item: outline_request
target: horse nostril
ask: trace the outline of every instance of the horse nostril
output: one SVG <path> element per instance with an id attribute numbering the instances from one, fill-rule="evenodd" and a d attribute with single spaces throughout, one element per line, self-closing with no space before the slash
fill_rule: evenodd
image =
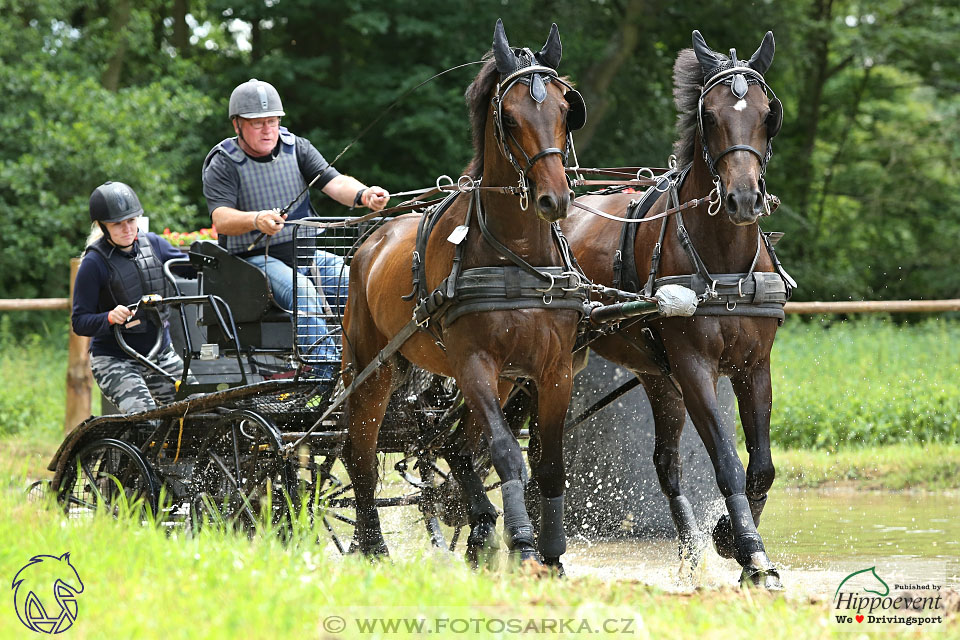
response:
<path id="1" fill-rule="evenodd" d="M 557 209 L 557 201 L 550 195 L 541 195 L 538 200 L 538 206 L 541 211 L 545 213 L 554 213 Z"/>
<path id="2" fill-rule="evenodd" d="M 754 211 L 757 212 L 762 212 L 763 208 L 764 202 L 763 194 L 761 192 L 757 192 L 756 201 L 755 200 Z"/>
<path id="3" fill-rule="evenodd" d="M 736 199 L 733 193 L 728 193 L 725 200 L 725 205 L 728 213 L 732 214 L 736 213 L 737 209 L 737 204 Z"/>

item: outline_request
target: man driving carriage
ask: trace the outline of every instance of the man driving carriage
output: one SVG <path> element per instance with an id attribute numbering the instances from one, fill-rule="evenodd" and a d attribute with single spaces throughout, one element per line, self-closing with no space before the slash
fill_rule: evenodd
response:
<path id="1" fill-rule="evenodd" d="M 285 115 L 278 91 L 269 83 L 252 79 L 234 88 L 229 101 L 229 114 L 236 136 L 222 140 L 208 154 L 204 161 L 202 175 L 204 196 L 221 245 L 265 273 L 275 302 L 287 311 L 293 308 L 295 263 L 293 246 L 294 226 L 284 222 L 315 215 L 306 191 L 311 183 L 340 204 L 354 208 L 362 205 L 375 212 L 383 209 L 389 198 L 388 192 L 379 186 L 368 187 L 352 177 L 341 174 L 329 164 L 310 142 L 280 126 L 280 118 Z M 346 296 L 346 276 L 341 258 L 333 254 L 317 251 L 314 260 L 315 274 L 297 273 L 297 311 L 304 330 L 298 332 L 298 346 L 302 353 L 333 359 L 338 357 L 333 340 L 321 338 L 328 335 L 323 316 L 324 296 L 328 306 L 343 306 Z M 317 289 L 310 286 L 307 275 L 317 276 Z M 322 336 L 318 343 L 310 337 Z"/>

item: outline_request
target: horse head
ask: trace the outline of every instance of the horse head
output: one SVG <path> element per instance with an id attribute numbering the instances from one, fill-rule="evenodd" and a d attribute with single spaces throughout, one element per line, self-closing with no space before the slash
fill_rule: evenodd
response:
<path id="1" fill-rule="evenodd" d="M 84 586 L 76 570 L 70 562 L 69 551 L 60 556 L 40 555 L 32 557 L 29 563 L 16 574 L 11 586 L 15 591 L 15 606 L 18 616 L 27 627 L 38 632 L 47 628 L 42 625 L 68 612 L 71 617 L 76 617 L 75 603 L 64 602 L 64 598 L 73 598 L 84 591 Z M 57 612 L 54 603 L 60 604 L 62 609 L 70 607 L 70 611 Z M 40 593 L 52 592 L 52 599 L 42 599 Z M 38 611 L 47 614 L 38 616 Z"/>
<path id="2" fill-rule="evenodd" d="M 549 223 L 566 217 L 572 195 L 566 178 L 565 163 L 572 143 L 570 133 L 585 124 L 586 112 L 582 97 L 556 71 L 561 58 L 561 45 L 557 25 L 553 24 L 543 49 L 535 53 L 526 48 L 510 48 L 502 23 L 499 19 L 494 31 L 493 52 L 495 70 L 499 77 L 490 97 L 487 136 L 493 137 L 503 157 L 517 174 L 521 191 L 529 189 L 537 215 Z M 521 206 L 525 208 L 525 193 L 521 193 Z M 512 173 L 508 170 L 497 173 L 506 176 Z"/>
<path id="3" fill-rule="evenodd" d="M 769 206 L 764 177 L 766 166 L 772 152 L 772 139 L 779 131 L 782 120 L 782 109 L 779 101 L 768 87 L 763 77 L 772 62 L 775 46 L 772 32 L 767 32 L 760 46 L 748 61 L 738 60 L 735 48 L 731 49 L 729 57 L 715 52 L 707 45 L 699 31 L 693 31 L 693 49 L 704 75 L 698 109 L 698 130 L 704 158 L 713 180 L 721 205 L 735 225 L 749 225 L 755 223 L 760 215 L 769 214 Z"/>

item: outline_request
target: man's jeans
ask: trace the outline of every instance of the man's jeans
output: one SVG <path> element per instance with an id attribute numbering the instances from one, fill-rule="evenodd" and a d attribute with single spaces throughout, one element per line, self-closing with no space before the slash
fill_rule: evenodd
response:
<path id="1" fill-rule="evenodd" d="M 339 334 L 339 327 L 329 327 L 323 315 L 339 317 L 346 302 L 347 286 L 347 271 L 340 256 L 317 250 L 313 267 L 301 268 L 296 281 L 297 293 L 297 348 L 307 361 L 339 363 L 340 355 L 339 341 L 334 337 Z M 283 262 L 273 257 L 260 255 L 243 259 L 265 272 L 268 279 L 274 299 L 283 308 L 289 311 L 293 309 L 294 296 L 293 270 Z M 341 268 L 344 275 L 341 282 Z"/>

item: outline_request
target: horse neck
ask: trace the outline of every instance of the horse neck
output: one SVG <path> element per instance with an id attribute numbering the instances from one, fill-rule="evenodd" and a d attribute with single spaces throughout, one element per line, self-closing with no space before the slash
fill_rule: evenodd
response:
<path id="1" fill-rule="evenodd" d="M 683 221 L 694 247 L 709 270 L 715 273 L 741 273 L 746 271 L 753 261 L 758 245 L 758 224 L 739 226 L 732 223 L 721 205 L 721 211 L 712 217 L 708 213 L 708 205 L 706 203 L 683 213 Z M 701 153 L 696 153 L 693 166 L 679 193 L 680 203 L 704 197 L 713 190 L 712 178 Z M 696 148 L 700 149 L 698 141 Z"/>
<path id="2" fill-rule="evenodd" d="M 484 212 L 486 225 L 493 236 L 513 252 L 535 266 L 549 266 L 558 263 L 559 254 L 554 246 L 551 225 L 536 214 L 535 204 L 531 199 L 526 210 L 521 209 L 520 196 L 503 194 L 490 190 L 481 190 L 480 201 Z M 484 161 L 483 187 L 496 187 L 516 185 L 518 181 L 518 173 L 503 156 L 495 145 L 488 145 Z M 479 258 L 501 263 L 500 254 L 485 241 L 478 242 Z"/>

